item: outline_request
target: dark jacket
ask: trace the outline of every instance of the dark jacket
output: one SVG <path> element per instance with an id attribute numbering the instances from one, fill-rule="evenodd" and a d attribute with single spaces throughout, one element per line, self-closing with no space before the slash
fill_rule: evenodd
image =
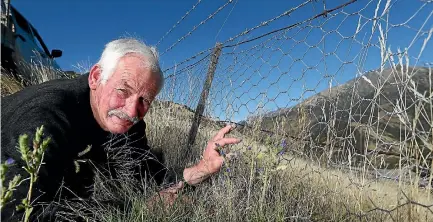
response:
<path id="1" fill-rule="evenodd" d="M 73 79 L 54 80 L 37 85 L 28 87 L 14 94 L 2 98 L 1 105 L 1 161 L 5 162 L 9 157 L 15 160 L 15 164 L 7 171 L 6 184 L 17 172 L 25 178 L 29 175 L 21 168 L 25 163 L 21 159 L 17 148 L 19 135 L 28 133 L 30 148 L 37 127 L 44 126 L 44 136 L 52 138 L 44 157 L 44 164 L 40 170 L 38 179 L 33 191 L 33 201 L 36 197 L 38 202 L 49 202 L 56 198 L 67 198 L 79 196 L 85 198 L 91 195 L 95 169 L 111 169 L 106 171 L 112 178 L 116 173 L 108 163 L 118 164 L 122 174 L 127 175 L 126 171 L 136 178 L 146 177 L 155 179 L 155 183 L 161 183 L 166 172 L 161 157 L 157 158 L 149 151 L 145 130 L 146 125 L 143 121 L 133 126 L 126 135 L 114 135 L 101 129 L 94 118 L 90 106 L 90 90 L 88 84 L 88 75 L 83 75 Z M 17 216 L 23 216 L 20 212 L 14 212 L 15 205 L 26 196 L 28 189 L 28 183 L 23 183 L 15 192 L 13 197 L 16 201 L 6 205 L 2 212 L 2 221 L 16 221 Z M 92 145 L 90 151 L 82 156 L 78 154 L 85 150 L 88 145 Z M 110 151 L 113 156 L 120 157 L 120 161 L 113 161 L 109 155 Z M 11 214 L 16 214 L 15 219 L 10 219 Z M 77 173 L 76 162 L 80 167 Z M 76 160 L 86 160 L 80 162 Z"/>

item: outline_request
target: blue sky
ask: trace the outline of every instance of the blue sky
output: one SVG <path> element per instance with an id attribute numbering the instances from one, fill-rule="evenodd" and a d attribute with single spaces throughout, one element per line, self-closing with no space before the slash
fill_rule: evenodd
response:
<path id="1" fill-rule="evenodd" d="M 302 87 L 311 90 L 303 95 L 308 97 L 329 87 L 330 83 L 334 86 L 356 77 L 360 72 L 378 68 L 380 64 L 380 51 L 373 46 L 364 47 L 369 42 L 377 45 L 379 33 L 377 28 L 372 31 L 373 21 L 367 20 L 374 16 L 377 2 L 359 1 L 343 9 L 347 13 L 361 12 L 351 15 L 339 13 L 335 16 L 320 17 L 307 24 L 299 25 L 292 29 L 276 33 L 237 47 L 224 48 L 216 71 L 207 112 L 224 120 L 238 121 L 256 112 L 261 103 L 265 110 L 274 110 L 294 105 L 305 91 Z M 78 65 L 88 67 L 97 61 L 104 46 L 108 41 L 124 36 L 138 37 L 151 45 L 157 44 L 166 33 L 199 0 L 165 1 L 148 1 L 132 0 L 118 1 L 102 0 L 86 1 L 82 0 L 70 1 L 32 1 L 12 0 L 12 4 L 36 27 L 50 49 L 57 48 L 63 50 L 63 56 L 56 61 L 65 70 L 75 70 Z M 300 0 L 293 1 L 277 0 L 262 1 L 256 0 L 234 0 L 180 43 L 175 43 L 228 1 L 225 0 L 202 0 L 194 10 L 168 35 L 157 46 L 161 54 L 161 64 L 164 69 L 171 67 L 203 50 L 213 47 L 216 42 L 224 42 L 240 33 L 276 16 L 304 2 Z M 409 55 L 417 57 L 426 35 L 419 35 L 418 30 L 427 31 L 433 29 L 432 2 L 424 6 L 420 0 L 391 1 L 389 23 L 396 25 L 403 23 L 407 25 L 391 27 L 387 37 L 387 46 L 393 51 L 407 47 L 415 40 L 409 51 Z M 208 66 L 208 59 L 188 71 L 182 71 L 182 64 L 177 68 L 176 77 L 167 80 L 163 96 L 172 95 L 171 99 L 195 108 Z M 250 39 L 273 30 L 303 21 L 323 11 L 323 0 L 307 4 L 294 12 L 235 40 L 229 44 Z M 431 40 L 429 41 L 417 64 L 433 61 Z M 326 1 L 326 8 L 333 8 L 349 0 Z M 355 35 L 359 18 L 362 25 L 360 32 Z M 379 9 L 379 15 L 383 10 L 387 1 L 383 0 Z M 164 75 L 172 75 L 175 69 L 171 69 Z M 172 44 L 177 44 L 170 50 L 166 51 Z M 185 65 L 193 64 L 197 60 L 193 60 Z M 410 65 L 417 61 L 412 59 Z M 406 23 L 412 15 L 416 15 Z"/>

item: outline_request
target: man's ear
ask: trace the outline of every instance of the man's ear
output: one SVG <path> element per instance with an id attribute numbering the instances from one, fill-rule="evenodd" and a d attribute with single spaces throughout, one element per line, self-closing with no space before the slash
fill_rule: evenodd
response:
<path id="1" fill-rule="evenodd" d="M 91 68 L 91 69 L 89 73 L 88 81 L 90 89 L 95 90 L 100 83 L 101 77 L 101 73 L 102 71 L 99 65 L 97 64 Z"/>

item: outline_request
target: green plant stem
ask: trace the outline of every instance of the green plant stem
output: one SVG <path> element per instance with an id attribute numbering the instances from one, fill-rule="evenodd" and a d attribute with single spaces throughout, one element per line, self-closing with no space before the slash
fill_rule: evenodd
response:
<path id="1" fill-rule="evenodd" d="M 30 183 L 27 198 L 27 203 L 25 207 L 26 208 L 25 213 L 25 222 L 28 222 L 30 217 L 31 211 L 32 211 L 30 205 L 31 198 L 32 196 L 33 184 L 35 181 L 35 177 L 33 173 L 30 176 Z"/>

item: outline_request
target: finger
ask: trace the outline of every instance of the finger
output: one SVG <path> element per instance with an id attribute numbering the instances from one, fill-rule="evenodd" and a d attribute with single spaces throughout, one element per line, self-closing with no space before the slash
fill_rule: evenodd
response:
<path id="1" fill-rule="evenodd" d="M 228 133 L 233 127 L 229 124 L 223 128 L 218 132 L 214 138 L 214 141 L 224 138 L 224 135 Z"/>
<path id="2" fill-rule="evenodd" d="M 182 189 L 184 186 L 184 182 L 182 181 L 178 182 L 174 187 L 176 189 Z"/>
<path id="3" fill-rule="evenodd" d="M 231 144 L 236 144 L 242 141 L 241 139 L 235 138 L 223 138 L 215 142 L 214 150 L 215 149 L 219 149 L 219 147 L 226 146 L 224 145 Z"/>

